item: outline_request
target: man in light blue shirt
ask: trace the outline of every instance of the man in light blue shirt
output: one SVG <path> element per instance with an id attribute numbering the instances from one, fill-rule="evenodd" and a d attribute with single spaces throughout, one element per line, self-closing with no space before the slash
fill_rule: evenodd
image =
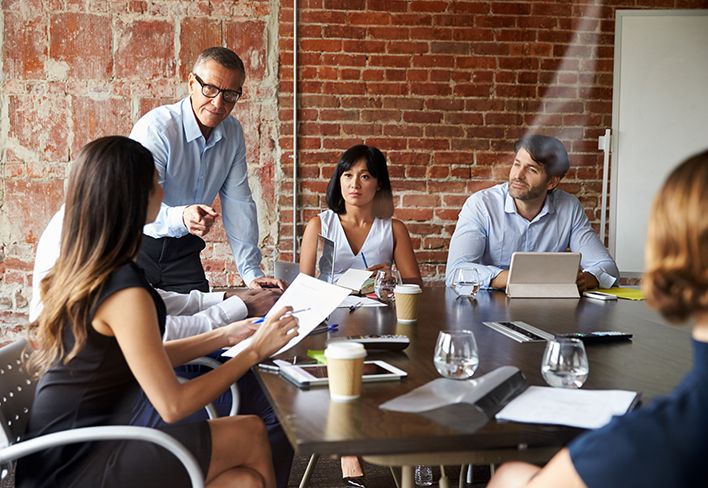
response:
<path id="1" fill-rule="evenodd" d="M 264 277 L 260 268 L 261 254 L 258 248 L 258 228 L 256 208 L 248 182 L 245 143 L 242 127 L 236 119 L 229 116 L 242 92 L 245 75 L 244 65 L 238 56 L 227 48 L 213 47 L 200 54 L 189 76 L 189 96 L 178 103 L 159 107 L 147 113 L 135 125 L 130 136 L 148 148 L 154 156 L 159 181 L 164 190 L 164 200 L 159 214 L 154 223 L 145 226 L 143 244 L 138 260 L 148 279 L 154 287 L 185 293 L 193 289 L 210 291 L 199 256 L 205 245 L 202 237 L 208 233 L 219 215 L 211 206 L 218 193 L 220 197 L 224 226 L 240 275 L 250 288 L 285 285 L 279 280 Z"/>
<path id="2" fill-rule="evenodd" d="M 606 288 L 613 286 L 619 277 L 618 268 L 592 228 L 580 203 L 576 197 L 556 188 L 570 166 L 567 153 L 560 140 L 547 136 L 533 135 L 516 142 L 515 155 L 508 182 L 480 191 L 469 197 L 461 211 L 450 243 L 446 271 L 446 285 L 451 286 L 456 270 L 463 268 L 477 269 L 482 287 L 506 288 L 512 253 L 517 251 L 536 252 L 563 252 L 568 250 L 581 253 L 581 269 L 578 273 L 577 284 L 580 291 L 601 287 Z"/>

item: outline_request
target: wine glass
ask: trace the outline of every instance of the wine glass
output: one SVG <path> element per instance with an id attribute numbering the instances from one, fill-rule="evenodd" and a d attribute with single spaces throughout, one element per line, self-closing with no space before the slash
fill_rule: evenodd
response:
<path id="1" fill-rule="evenodd" d="M 459 297 L 475 298 L 480 286 L 480 282 L 479 275 L 476 269 L 470 268 L 458 268 L 454 273 L 452 284 L 453 289 Z"/>
<path id="2" fill-rule="evenodd" d="M 542 376 L 549 385 L 554 387 L 573 388 L 580 388 L 585 382 L 589 373 L 589 365 L 586 351 L 582 341 L 575 338 L 557 338 L 547 343 L 544 354 L 541 368 Z"/>
<path id="3" fill-rule="evenodd" d="M 434 354 L 434 364 L 439 374 L 447 378 L 456 379 L 467 379 L 473 376 L 479 364 L 478 350 L 474 334 L 470 331 L 466 330 L 460 331 L 439 331 Z"/>
<path id="4" fill-rule="evenodd" d="M 377 272 L 374 284 L 374 291 L 378 299 L 386 303 L 391 303 L 394 299 L 394 290 L 397 285 L 402 283 L 401 277 L 398 269 L 388 268 L 380 270 Z"/>

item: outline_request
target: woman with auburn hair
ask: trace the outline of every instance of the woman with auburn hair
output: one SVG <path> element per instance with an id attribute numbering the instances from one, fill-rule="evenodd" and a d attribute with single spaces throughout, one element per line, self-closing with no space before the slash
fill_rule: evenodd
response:
<path id="1" fill-rule="evenodd" d="M 708 487 L 708 444 L 705 439 L 708 428 L 708 150 L 687 160 L 674 169 L 655 198 L 650 219 L 646 247 L 646 271 L 642 284 L 649 305 L 657 310 L 669 321 L 678 323 L 692 318 L 693 368 L 671 395 L 654 401 L 646 407 L 614 419 L 605 427 L 582 435 L 552 458 L 543 469 L 524 463 L 508 463 L 500 468 L 489 484 L 489 488 L 510 487 L 583 487 L 598 488 L 623 487 Z"/>
<path id="2" fill-rule="evenodd" d="M 140 245 L 143 226 L 158 214 L 162 197 L 150 151 L 127 137 L 113 136 L 95 140 L 84 147 L 72 167 L 67 191 L 59 260 L 40 285 L 44 309 L 29 331 L 32 350 L 27 366 L 39 376 L 27 432 L 29 438 L 53 432 L 89 426 L 128 424 L 140 388 L 166 422 L 173 423 L 191 414 L 216 398 L 252 365 L 279 349 L 297 329 L 297 320 L 282 309 L 260 328 L 246 320 L 194 337 L 162 343 L 165 318 L 165 305 L 134 263 Z M 110 441 L 91 444 L 76 444 L 49 449 L 18 461 L 16 477 L 17 487 L 82 486 L 100 487 L 149 486 L 191 486 L 187 474 L 175 457 L 158 446 L 139 441 Z M 262 422 L 254 416 L 238 416 L 160 428 L 183 444 L 198 460 L 209 486 L 275 487 L 270 448 Z M 232 344 L 252 335 L 252 344 L 242 353 L 215 370 L 183 384 L 178 381 L 172 368 L 225 345 Z"/>
<path id="3" fill-rule="evenodd" d="M 376 270 L 383 269 L 395 264 L 404 282 L 422 284 L 422 279 L 412 246 L 409 234 L 404 223 L 392 217 L 394 210 L 392 190 L 385 156 L 379 149 L 365 145 L 355 145 L 343 153 L 329 182 L 326 197 L 329 208 L 310 220 L 303 235 L 300 258 L 300 271 L 313 277 L 316 270 L 317 238 L 321 234 L 334 241 L 336 245 L 333 282 L 350 268 Z M 343 456 L 341 462 L 345 485 L 360 488 L 365 486 L 363 471 L 357 458 L 353 456 Z"/>

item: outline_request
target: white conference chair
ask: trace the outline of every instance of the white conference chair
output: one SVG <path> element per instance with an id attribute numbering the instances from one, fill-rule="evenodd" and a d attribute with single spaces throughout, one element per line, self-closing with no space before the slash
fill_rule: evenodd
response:
<path id="1" fill-rule="evenodd" d="M 180 443 L 166 433 L 148 427 L 128 426 L 104 426 L 80 428 L 48 434 L 28 440 L 20 440 L 26 429 L 30 411 L 34 398 L 35 384 L 23 366 L 23 358 L 25 354 L 26 340 L 21 339 L 0 349 L 0 423 L 2 427 L 0 431 L 0 478 L 5 478 L 14 470 L 14 461 L 22 457 L 50 448 L 66 444 L 112 440 L 140 440 L 157 444 L 175 455 L 184 466 L 194 488 L 204 488 L 204 474 L 193 455 Z M 230 388 L 233 400 L 230 414 L 235 414 L 238 408 L 238 391 L 234 383 Z M 219 362 L 210 358 L 199 358 L 192 363 L 212 367 L 218 367 Z M 212 404 L 206 407 L 210 418 L 218 416 Z"/>

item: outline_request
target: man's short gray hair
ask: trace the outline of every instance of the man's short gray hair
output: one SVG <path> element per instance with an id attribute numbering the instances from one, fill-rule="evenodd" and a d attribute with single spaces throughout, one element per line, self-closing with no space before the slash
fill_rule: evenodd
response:
<path id="1" fill-rule="evenodd" d="M 198 67 L 202 64 L 208 61 L 213 61 L 230 70 L 236 70 L 245 75 L 245 68 L 243 62 L 237 54 L 228 48 L 216 46 L 208 48 L 200 53 L 194 64 L 192 71 L 196 72 Z"/>

